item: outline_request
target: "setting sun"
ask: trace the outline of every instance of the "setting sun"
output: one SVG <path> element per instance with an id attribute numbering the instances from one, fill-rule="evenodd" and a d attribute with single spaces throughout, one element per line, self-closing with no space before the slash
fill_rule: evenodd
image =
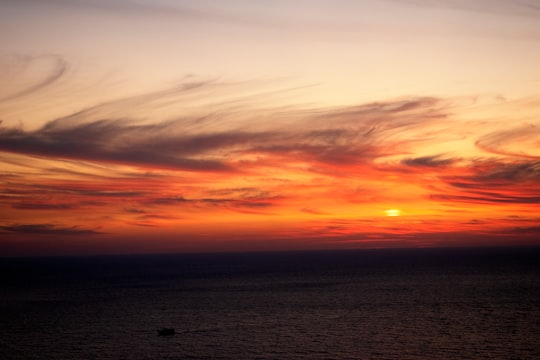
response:
<path id="1" fill-rule="evenodd" d="M 386 215 L 391 217 L 400 216 L 401 212 L 399 209 L 390 209 L 385 211 Z"/>

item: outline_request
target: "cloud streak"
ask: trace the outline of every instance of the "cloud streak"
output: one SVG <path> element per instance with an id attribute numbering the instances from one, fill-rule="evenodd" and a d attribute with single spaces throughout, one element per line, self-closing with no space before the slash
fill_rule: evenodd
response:
<path id="1" fill-rule="evenodd" d="M 0 93 L 0 102 L 5 102 L 21 98 L 44 90 L 59 81 L 66 73 L 68 69 L 68 62 L 61 57 L 57 55 L 27 56 L 19 55 L 10 59 L 4 58 L 3 64 L 4 69 L 0 74 L 3 78 L 5 88 L 4 92 L 9 91 L 4 94 Z M 22 76 L 26 72 L 31 72 L 33 67 L 38 67 L 42 62 L 47 68 L 45 75 L 41 75 L 38 79 L 33 80 L 23 88 L 10 93 L 14 84 L 10 83 L 9 79 L 15 79 Z"/>
<path id="2" fill-rule="evenodd" d="M 433 200 L 442 201 L 485 204 L 536 204 L 540 202 L 540 161 L 510 161 L 502 159 L 474 159 L 463 165 L 451 170 L 456 174 L 440 174 L 441 184 L 445 184 L 447 194 L 438 193 L 430 195 Z"/>
<path id="3" fill-rule="evenodd" d="M 84 229 L 77 226 L 67 227 L 59 226 L 55 224 L 14 224 L 16 225 L 0 226 L 0 230 L 4 232 L 11 233 L 29 234 L 42 235 L 85 235 L 97 234 L 101 233 L 92 229 Z"/>
<path id="4" fill-rule="evenodd" d="M 433 156 L 427 156 L 415 158 L 407 158 L 402 160 L 401 163 L 409 167 L 432 168 L 443 168 L 455 164 L 458 160 L 451 158 L 444 158 L 440 155 Z"/>
<path id="5" fill-rule="evenodd" d="M 519 127 L 489 133 L 481 137 L 476 141 L 475 145 L 481 149 L 492 154 L 510 156 L 519 158 L 536 159 L 540 159 L 540 128 L 533 124 L 527 124 Z"/>
<path id="6" fill-rule="evenodd" d="M 141 124 L 133 118 L 92 120 L 91 116 L 143 100 L 150 104 L 154 99 L 170 94 L 156 93 L 94 107 L 44 125 L 41 129 L 30 131 L 14 128 L 0 128 L 0 150 L 27 155 L 173 169 L 190 171 L 237 172 L 265 162 L 265 158 L 281 158 L 292 157 L 305 162 L 339 166 L 349 164 L 369 162 L 378 157 L 392 155 L 407 151 L 397 136 L 401 132 L 407 131 L 412 132 L 437 118 L 445 117 L 438 100 L 421 98 L 383 103 L 368 104 L 357 107 L 319 111 L 311 115 L 306 111 L 306 117 L 300 120 L 295 119 L 296 113 L 281 113 L 278 124 L 274 128 L 250 125 L 245 129 L 233 128 L 217 130 L 210 128 L 190 128 L 198 118 L 183 118 L 156 123 Z M 204 122 L 209 124 L 215 120 L 211 115 L 204 118 Z M 419 134 L 416 142 L 429 141 L 429 137 L 424 138 Z M 287 116 L 292 117 L 285 128 Z M 258 114 L 254 110 L 253 119 Z"/>
<path id="7" fill-rule="evenodd" d="M 509 14 L 525 16 L 540 16 L 540 6 L 533 0 L 508 1 L 502 0 L 476 0 L 472 1 L 464 0 L 395 0 L 393 1 L 419 6 L 441 8 L 478 12 L 500 14 Z"/>

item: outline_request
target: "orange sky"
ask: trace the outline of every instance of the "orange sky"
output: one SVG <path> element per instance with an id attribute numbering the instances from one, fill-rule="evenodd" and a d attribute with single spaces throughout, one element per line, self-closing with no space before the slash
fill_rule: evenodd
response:
<path id="1" fill-rule="evenodd" d="M 127 1 L 12 0 L 0 3 L 1 43 L 0 70 L 0 255 L 52 255 L 73 254 L 442 246 L 540 245 L 540 12 L 533 1 L 426 1 L 422 0 L 342 1 Z"/>

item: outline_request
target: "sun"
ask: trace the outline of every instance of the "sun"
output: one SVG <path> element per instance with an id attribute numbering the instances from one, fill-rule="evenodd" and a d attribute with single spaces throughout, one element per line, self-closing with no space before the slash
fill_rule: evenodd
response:
<path id="1" fill-rule="evenodd" d="M 387 216 L 393 217 L 400 216 L 401 212 L 399 209 L 387 209 L 389 210 L 385 210 L 386 216 Z"/>

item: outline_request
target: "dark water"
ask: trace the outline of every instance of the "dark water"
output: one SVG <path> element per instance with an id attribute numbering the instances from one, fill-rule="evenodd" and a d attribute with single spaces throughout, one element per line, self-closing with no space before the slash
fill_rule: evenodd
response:
<path id="1" fill-rule="evenodd" d="M 540 359 L 540 248 L 524 249 L 448 249 L 206 255 L 176 255 L 67 258 L 0 259 L 2 286 L 0 296 L 0 359 L 295 359 Z M 156 328 L 173 327 L 178 334 L 168 337 L 157 336 Z"/>

